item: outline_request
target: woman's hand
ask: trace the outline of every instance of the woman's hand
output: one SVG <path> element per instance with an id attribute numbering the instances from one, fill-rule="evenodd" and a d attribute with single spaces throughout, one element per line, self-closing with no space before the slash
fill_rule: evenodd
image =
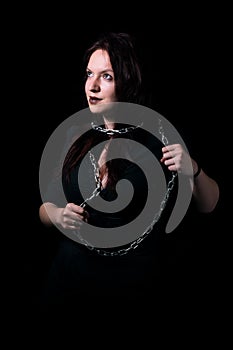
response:
<path id="1" fill-rule="evenodd" d="M 166 165 L 170 171 L 176 171 L 190 177 L 190 180 L 193 175 L 198 173 L 198 175 L 193 178 L 194 187 L 193 185 L 193 197 L 196 203 L 197 207 L 200 212 L 209 212 L 213 211 L 219 199 L 219 187 L 216 181 L 207 175 L 202 169 L 198 172 L 198 166 L 195 160 L 193 160 L 187 152 L 183 148 L 180 144 L 171 144 L 173 145 L 168 145 L 162 148 L 163 155 L 160 161 Z"/>
<path id="2" fill-rule="evenodd" d="M 59 208 L 56 214 L 56 223 L 60 226 L 65 229 L 78 229 L 82 226 L 83 222 L 88 222 L 89 215 L 87 211 L 84 208 L 77 205 L 73 203 L 68 203 L 65 208 Z"/>
<path id="3" fill-rule="evenodd" d="M 188 176 L 192 176 L 193 174 L 193 168 L 194 170 L 194 174 L 197 168 L 197 164 L 183 148 L 181 144 L 171 144 L 173 145 L 168 145 L 162 148 L 163 157 L 162 157 L 160 161 L 164 163 L 168 168 L 171 171 L 176 171 L 183 174 L 184 175 Z"/>
<path id="4" fill-rule="evenodd" d="M 47 226 L 55 225 L 59 226 L 64 229 L 75 229 L 80 228 L 83 222 L 88 222 L 89 214 L 84 208 L 74 204 L 75 203 L 68 203 L 64 208 L 58 207 L 54 204 L 50 202 L 46 202 L 41 205 L 39 211 L 39 215 L 42 222 Z"/>

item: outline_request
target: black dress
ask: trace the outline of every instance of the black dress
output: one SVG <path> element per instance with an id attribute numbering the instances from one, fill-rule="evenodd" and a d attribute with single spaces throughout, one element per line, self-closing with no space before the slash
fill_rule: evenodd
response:
<path id="1" fill-rule="evenodd" d="M 85 230 L 81 231 L 81 235 L 88 244 L 84 244 L 64 234 L 59 233 L 58 247 L 49 271 L 47 280 L 40 299 L 42 309 L 57 307 L 68 308 L 79 307 L 83 301 L 92 302 L 103 300 L 114 300 L 119 297 L 125 300 L 138 300 L 138 298 L 153 295 L 161 288 L 161 257 L 164 253 L 164 244 L 168 239 L 165 230 L 166 225 L 177 197 L 177 176 L 174 176 L 174 182 L 163 210 L 160 212 L 162 201 L 167 190 L 168 183 L 172 180 L 174 173 L 168 171 L 164 165 L 160 164 L 165 177 L 166 189 L 159 196 L 159 202 L 155 197 L 155 206 L 150 209 L 153 214 L 160 213 L 159 218 L 145 235 L 146 228 L 151 225 L 151 217 L 144 231 L 140 229 L 134 240 L 120 246 L 106 247 L 93 246 L 90 241 L 92 237 L 85 235 Z M 149 188 L 153 188 L 153 183 L 149 187 L 148 180 L 140 166 L 131 160 L 122 158 L 112 161 L 118 170 L 118 180 L 125 179 L 131 183 L 134 189 L 132 198 L 126 207 L 116 212 L 105 213 L 94 208 L 87 202 L 86 208 L 90 214 L 89 224 L 92 228 L 91 233 L 92 235 L 95 227 L 104 229 L 116 227 L 123 231 L 127 229 L 129 223 L 140 215 L 146 205 Z M 94 180 L 93 165 L 88 157 L 82 157 L 72 169 L 69 179 L 62 174 L 62 182 L 66 200 L 80 205 L 85 199 L 80 191 L 77 181 L 81 163 L 86 175 L 83 182 L 83 188 L 91 193 Z M 162 142 L 141 129 L 132 132 L 131 139 L 145 145 L 146 149 L 138 149 L 135 157 L 147 163 L 148 150 L 154 154 L 159 163 L 162 156 L 161 150 L 163 146 Z M 61 178 L 55 178 L 52 183 L 46 196 L 46 200 L 61 206 L 66 203 L 59 203 L 59 196 L 56 189 L 56 181 L 61 181 Z M 108 186 L 98 194 L 103 199 L 110 202 L 117 198 L 116 188 Z M 105 135 L 98 136 L 98 143 L 109 138 Z M 92 130 L 88 132 L 88 137 L 95 135 L 96 131 Z M 128 139 L 129 135 L 122 135 L 121 138 Z M 94 157 L 98 160 L 98 149 Z M 155 179 L 154 183 L 156 186 L 160 183 Z M 142 235 L 143 239 L 139 243 L 138 240 Z"/>

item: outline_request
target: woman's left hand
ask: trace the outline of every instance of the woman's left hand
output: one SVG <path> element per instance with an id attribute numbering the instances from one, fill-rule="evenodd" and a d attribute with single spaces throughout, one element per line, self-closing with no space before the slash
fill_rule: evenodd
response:
<path id="1" fill-rule="evenodd" d="M 160 161 L 164 163 L 170 171 L 176 171 L 183 174 L 184 175 L 188 176 L 192 176 L 193 174 L 193 167 L 195 167 L 197 163 L 193 161 L 190 156 L 183 148 L 181 144 L 172 144 L 166 146 L 162 148 L 162 151 L 163 155 Z"/>

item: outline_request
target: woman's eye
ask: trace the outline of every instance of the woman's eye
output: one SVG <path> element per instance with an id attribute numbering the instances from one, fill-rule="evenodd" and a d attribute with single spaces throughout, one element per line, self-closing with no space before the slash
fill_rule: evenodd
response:
<path id="1" fill-rule="evenodd" d="M 86 71 L 87 78 L 88 77 L 94 76 L 92 75 L 94 74 L 90 71 Z"/>
<path id="2" fill-rule="evenodd" d="M 113 79 L 111 75 L 107 73 L 103 74 L 104 79 L 108 80 L 112 80 Z"/>

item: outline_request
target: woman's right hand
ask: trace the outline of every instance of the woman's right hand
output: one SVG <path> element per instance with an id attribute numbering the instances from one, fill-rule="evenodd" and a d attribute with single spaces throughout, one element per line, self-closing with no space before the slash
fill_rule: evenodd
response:
<path id="1" fill-rule="evenodd" d="M 83 222 L 88 222 L 89 216 L 88 212 L 82 207 L 79 206 L 73 203 L 68 203 L 65 208 L 58 208 L 58 210 L 56 214 L 56 223 L 61 227 L 65 229 L 78 229 L 82 226 Z"/>
<path id="2" fill-rule="evenodd" d="M 55 225 L 59 227 L 64 229 L 68 229 L 72 230 L 80 228 L 83 222 L 88 222 L 89 214 L 84 208 L 77 205 L 73 203 L 69 203 L 63 208 L 58 207 L 54 204 L 50 202 L 46 202 L 40 206 L 39 215 L 42 222 L 47 226 Z"/>

